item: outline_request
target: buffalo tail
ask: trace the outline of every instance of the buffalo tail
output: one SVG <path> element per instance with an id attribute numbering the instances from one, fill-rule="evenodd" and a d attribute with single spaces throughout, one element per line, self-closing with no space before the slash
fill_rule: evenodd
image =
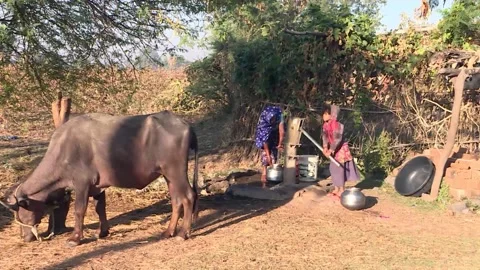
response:
<path id="1" fill-rule="evenodd" d="M 191 132 L 190 149 L 194 150 L 195 160 L 193 182 L 193 188 L 195 195 L 195 197 L 193 207 L 193 223 L 195 223 L 198 217 L 198 200 L 199 196 L 198 179 L 198 168 L 199 164 L 198 145 L 198 140 L 195 131 L 191 127 Z"/>

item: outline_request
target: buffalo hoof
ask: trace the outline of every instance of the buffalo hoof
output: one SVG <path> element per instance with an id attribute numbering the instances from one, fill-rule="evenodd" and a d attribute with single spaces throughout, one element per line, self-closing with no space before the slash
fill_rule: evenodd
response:
<path id="1" fill-rule="evenodd" d="M 106 231 L 101 231 L 98 233 L 98 237 L 101 238 L 99 239 L 107 237 L 109 234 L 109 230 L 104 230 Z"/>
<path id="2" fill-rule="evenodd" d="M 187 240 L 189 237 L 189 235 L 185 232 L 182 230 L 178 232 L 175 238 L 176 240 L 181 241 Z"/>
<path id="3" fill-rule="evenodd" d="M 71 247 L 75 247 L 79 245 L 80 245 L 80 241 L 69 239 L 69 241 L 68 239 L 66 243 L 67 245 L 67 246 Z"/>
<path id="4" fill-rule="evenodd" d="M 177 241 L 181 242 L 186 240 L 188 238 L 185 238 L 181 236 L 177 236 L 179 235 L 175 236 L 174 240 L 175 239 Z"/>
<path id="5" fill-rule="evenodd" d="M 77 234 L 75 234 L 71 236 L 67 241 L 67 245 L 71 247 L 74 247 L 80 245 L 80 239 L 82 238 L 81 235 Z"/>
<path id="6" fill-rule="evenodd" d="M 164 231 L 160 236 L 161 239 L 167 239 L 173 237 L 173 233 L 172 233 L 167 230 L 168 231 Z"/>

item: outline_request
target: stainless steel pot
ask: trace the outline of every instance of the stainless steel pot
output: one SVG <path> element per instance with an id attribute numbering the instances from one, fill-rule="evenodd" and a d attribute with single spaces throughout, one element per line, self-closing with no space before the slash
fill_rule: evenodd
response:
<path id="1" fill-rule="evenodd" d="M 275 164 L 271 167 L 267 168 L 267 181 L 276 182 L 282 182 L 283 180 L 283 167 L 279 164 Z"/>
<path id="2" fill-rule="evenodd" d="M 366 196 L 362 193 L 360 189 L 358 188 L 353 187 L 353 188 L 346 189 L 341 195 L 341 205 L 350 210 L 360 210 L 366 207 Z"/>

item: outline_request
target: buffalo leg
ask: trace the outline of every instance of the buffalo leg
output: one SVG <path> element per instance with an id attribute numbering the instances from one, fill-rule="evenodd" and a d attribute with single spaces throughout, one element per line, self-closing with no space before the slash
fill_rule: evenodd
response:
<path id="1" fill-rule="evenodd" d="M 172 199 L 172 216 L 167 232 L 173 234 L 177 225 L 179 217 L 179 210 L 182 205 L 184 210 L 183 222 L 181 230 L 177 233 L 177 237 L 184 239 L 188 238 L 191 228 L 192 223 L 193 207 L 195 195 L 188 181 L 187 171 L 172 170 L 166 172 L 165 176 L 167 180 L 169 189 Z"/>
<path id="2" fill-rule="evenodd" d="M 62 199 L 62 200 L 58 202 L 58 208 L 54 209 L 52 214 L 50 215 L 49 220 L 49 224 L 48 229 L 47 231 L 55 234 L 59 234 L 65 231 L 67 227 L 66 226 L 66 219 L 68 214 L 71 201 L 70 195 L 66 196 Z M 62 191 L 63 194 L 66 191 Z"/>
<path id="3" fill-rule="evenodd" d="M 167 180 L 167 181 L 171 198 L 172 210 L 172 214 L 168 227 L 166 231 L 162 233 L 162 237 L 166 238 L 171 237 L 175 234 L 176 227 L 178 223 L 180 212 L 180 208 L 182 204 L 181 200 L 179 198 L 175 189 L 168 179 Z"/>
<path id="4" fill-rule="evenodd" d="M 76 195 L 75 202 L 75 226 L 73 231 L 67 242 L 71 246 L 75 246 L 80 244 L 80 241 L 83 237 L 83 227 L 84 219 L 88 203 L 88 188 L 80 188 L 75 190 Z"/>
<path id="5" fill-rule="evenodd" d="M 195 201 L 195 195 L 189 185 L 185 188 L 186 192 L 184 193 L 184 197 L 182 198 L 182 202 L 184 213 L 182 227 L 182 229 L 178 232 L 177 236 L 183 239 L 187 239 L 190 236 L 192 224 L 193 210 L 194 205 Z M 185 182 L 188 183 L 188 180 Z"/>
<path id="6" fill-rule="evenodd" d="M 93 196 L 96 213 L 98 214 L 100 225 L 98 237 L 103 238 L 109 235 L 109 226 L 106 214 L 106 198 L 105 193 L 104 191 L 99 194 L 95 196 Z"/>

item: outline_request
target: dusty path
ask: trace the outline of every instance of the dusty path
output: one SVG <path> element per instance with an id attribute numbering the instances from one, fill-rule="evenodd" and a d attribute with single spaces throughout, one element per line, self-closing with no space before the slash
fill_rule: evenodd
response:
<path id="1" fill-rule="evenodd" d="M 226 200 L 222 197 L 203 197 L 200 219 L 192 239 L 184 242 L 173 240 L 159 240 L 158 236 L 165 227 L 171 210 L 167 200 L 158 203 L 158 197 L 152 193 L 135 196 L 131 193 L 108 192 L 108 215 L 114 225 L 108 238 L 103 240 L 86 239 L 86 243 L 76 248 L 66 248 L 65 243 L 67 235 L 61 235 L 48 242 L 23 244 L 18 237 L 18 227 L 9 224 L 0 235 L 0 269 L 308 269 L 475 269 L 480 263 L 480 231 L 476 228 L 480 218 L 474 215 L 455 217 L 444 214 L 420 211 L 392 201 L 389 196 L 377 191 L 366 191 L 371 195 L 378 197 L 378 203 L 367 211 L 351 212 L 325 197 L 315 200 L 301 197 L 285 203 L 240 199 Z M 89 225 L 85 235 L 94 235 L 97 219 L 90 206 L 86 221 Z M 73 221 L 70 215 L 68 226 L 73 226 Z"/>

